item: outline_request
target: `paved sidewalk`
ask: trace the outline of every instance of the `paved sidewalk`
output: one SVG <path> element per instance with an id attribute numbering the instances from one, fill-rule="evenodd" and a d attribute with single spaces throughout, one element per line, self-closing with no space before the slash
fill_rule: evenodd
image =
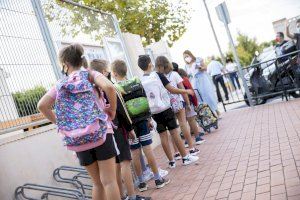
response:
<path id="1" fill-rule="evenodd" d="M 183 167 L 179 161 L 177 163 L 177 168 L 170 170 L 170 175 L 171 183 L 165 188 L 158 190 L 154 189 L 153 180 L 150 184 L 151 189 L 142 195 L 149 195 L 155 200 L 167 200 L 236 199 L 254 199 L 258 200 L 279 199 L 300 200 L 300 100 L 292 100 L 294 101 L 258 106 L 253 109 L 248 108 L 244 109 L 231 111 L 223 115 L 218 130 L 204 137 L 208 141 L 199 147 L 201 151 L 200 160 L 197 165 Z M 167 168 L 166 158 L 160 146 L 155 151 L 160 167 Z"/>

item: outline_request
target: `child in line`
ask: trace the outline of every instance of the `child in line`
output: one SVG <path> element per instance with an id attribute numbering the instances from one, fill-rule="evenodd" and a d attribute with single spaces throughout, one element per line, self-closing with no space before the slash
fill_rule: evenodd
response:
<path id="1" fill-rule="evenodd" d="M 141 80 L 144 88 L 147 95 L 151 112 L 153 117 L 157 124 L 157 131 L 160 135 L 161 143 L 165 153 L 168 158 L 169 162 L 169 168 L 176 168 L 176 163 L 172 154 L 170 146 L 167 131 L 168 129 L 182 157 L 183 165 L 188 165 L 195 162 L 199 159 L 197 156 L 193 156 L 187 153 L 184 146 L 183 142 L 180 137 L 179 131 L 174 112 L 173 112 L 171 107 L 170 98 L 168 92 L 175 94 L 193 94 L 193 91 L 189 90 L 184 90 L 173 87 L 168 80 L 164 75 L 156 71 L 153 71 L 153 66 L 150 57 L 147 55 L 141 55 L 138 60 L 138 66 L 143 70 L 144 74 Z M 156 66 L 156 70 L 159 68 Z"/>
<path id="2" fill-rule="evenodd" d="M 135 171 L 138 177 L 139 181 L 138 189 L 142 192 L 147 190 L 148 188 L 143 176 L 140 159 L 141 153 L 141 149 L 142 149 L 152 170 L 154 174 L 154 178 L 156 187 L 158 189 L 163 187 L 171 181 L 166 178 L 162 178 L 159 172 L 157 165 L 151 145 L 152 143 L 152 138 L 149 126 L 150 120 L 149 116 L 146 117 L 141 119 L 132 117 L 133 122 L 133 126 L 137 137 L 131 144 L 131 149 Z M 127 81 L 127 77 L 126 79 L 127 73 L 127 67 L 125 62 L 121 60 L 115 60 L 111 65 L 112 75 L 117 82 L 117 84 L 121 84 Z M 125 97 L 130 99 L 132 97 Z"/>
<path id="3" fill-rule="evenodd" d="M 194 144 L 191 135 L 190 129 L 187 122 L 185 108 L 189 111 L 191 110 L 191 107 L 189 99 L 187 94 L 177 95 L 171 94 L 170 98 L 173 103 L 173 105 L 178 105 L 172 107 L 176 117 L 179 123 L 180 128 L 183 133 L 184 137 L 188 144 L 189 149 L 189 153 L 192 155 L 196 155 L 200 152 L 199 151 L 198 149 L 194 147 Z M 171 85 L 176 88 L 185 89 L 182 82 L 184 81 L 182 79 L 177 72 L 173 71 L 173 67 L 172 65 L 165 56 L 159 56 L 156 58 L 156 62 L 155 64 L 158 71 L 159 72 L 165 74 L 165 75 L 170 82 Z M 181 157 L 175 145 L 175 159 L 179 160 Z M 198 136 L 198 131 L 197 134 Z"/>
<path id="4" fill-rule="evenodd" d="M 62 67 L 62 72 L 65 76 L 56 85 L 42 97 L 38 104 L 38 108 L 43 115 L 53 123 L 58 125 L 58 131 L 63 137 L 64 142 L 69 150 L 75 151 L 81 165 L 85 167 L 91 177 L 93 184 L 92 196 L 93 200 L 105 199 L 114 200 L 119 200 L 119 190 L 116 179 L 116 175 L 115 158 L 118 154 L 118 150 L 114 142 L 112 125 L 109 119 L 114 119 L 116 111 L 116 91 L 113 85 L 106 77 L 99 73 L 94 71 L 81 70 L 84 51 L 82 46 L 78 44 L 73 44 L 63 48 L 59 52 L 59 60 Z M 93 84 L 105 92 L 110 103 L 110 107 L 104 108 L 100 107 L 98 96 Z M 55 103 L 55 114 L 51 109 Z"/>
<path id="5" fill-rule="evenodd" d="M 135 133 L 132 126 L 132 122 L 130 117 L 123 102 L 124 102 L 121 94 L 117 90 L 117 104 L 116 117 L 113 121 L 114 125 L 118 127 L 114 131 L 114 135 L 116 143 L 119 149 L 120 153 L 117 157 L 116 161 L 117 163 L 117 179 L 121 197 L 122 199 L 135 200 L 149 200 L 152 198 L 136 195 L 134 191 L 134 187 L 131 170 L 131 160 L 132 160 L 130 151 L 130 147 L 128 139 L 135 139 Z M 98 59 L 94 59 L 90 64 L 90 68 L 101 73 L 110 79 L 108 69 L 108 65 L 107 61 Z M 122 181 L 122 177 L 123 178 L 125 186 L 127 193 L 128 197 L 124 192 Z"/>
<path id="6" fill-rule="evenodd" d="M 190 96 L 192 104 L 191 109 L 188 113 L 187 111 L 187 120 L 191 129 L 191 132 L 195 134 L 196 133 L 200 133 L 197 135 L 195 135 L 196 144 L 201 144 L 205 142 L 205 141 L 201 136 L 205 135 L 203 134 L 205 133 L 201 132 L 201 129 L 196 120 L 197 113 L 196 113 L 194 109 L 198 106 L 198 102 L 196 97 L 194 96 Z M 185 88 L 188 89 L 193 89 L 188 77 L 188 75 L 185 70 L 181 69 L 178 69 L 179 76 L 180 75 L 183 79 L 183 83 Z"/>
<path id="7" fill-rule="evenodd" d="M 189 95 L 189 97 L 191 104 L 191 108 L 188 112 L 188 110 L 186 110 L 187 120 L 191 130 L 192 131 L 190 132 L 195 134 L 195 142 L 198 146 L 206 141 L 200 136 L 202 136 L 204 135 L 204 131 L 203 133 L 196 120 L 197 112 L 196 114 L 195 109 L 198 105 L 198 101 L 196 96 Z M 182 77 L 183 81 L 182 82 L 183 84 L 185 89 L 190 89 L 194 90 L 190 82 L 187 74 L 185 70 L 181 69 L 179 69 L 178 64 L 174 62 L 172 62 L 173 68 L 174 71 L 178 72 L 178 74 Z"/>

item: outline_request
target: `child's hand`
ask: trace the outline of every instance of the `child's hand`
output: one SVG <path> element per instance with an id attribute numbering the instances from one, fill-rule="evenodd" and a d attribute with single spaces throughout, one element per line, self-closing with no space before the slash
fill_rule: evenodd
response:
<path id="1" fill-rule="evenodd" d="M 187 112 L 190 112 L 191 111 L 191 107 L 192 106 L 188 105 L 186 107 Z"/>
<path id="2" fill-rule="evenodd" d="M 151 120 L 148 120 L 147 125 L 150 131 L 152 131 L 154 128 L 154 126 Z"/>
<path id="3" fill-rule="evenodd" d="M 104 112 L 108 115 L 110 120 L 114 120 L 116 113 L 116 111 L 111 109 L 110 105 L 108 103 L 104 109 Z"/>
<path id="4" fill-rule="evenodd" d="M 129 139 L 134 140 L 136 138 L 136 134 L 135 134 L 134 130 L 131 130 L 129 133 Z"/>
<path id="5" fill-rule="evenodd" d="M 188 89 L 187 92 L 188 95 L 194 96 L 195 95 L 193 90 L 192 89 Z"/>

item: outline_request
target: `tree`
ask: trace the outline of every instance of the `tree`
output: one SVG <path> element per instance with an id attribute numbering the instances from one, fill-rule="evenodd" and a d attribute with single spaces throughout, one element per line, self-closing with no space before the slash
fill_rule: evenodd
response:
<path id="1" fill-rule="evenodd" d="M 127 32 L 140 35 L 145 45 L 161 40 L 162 38 L 166 38 L 168 43 L 170 46 L 181 37 L 186 30 L 186 25 L 190 19 L 190 9 L 187 4 L 186 0 L 174 0 L 176 1 L 163 0 L 159 1 L 155 0 L 102 0 L 74 0 L 74 2 L 79 2 L 87 6 L 109 13 L 115 14 L 119 22 L 122 32 Z M 67 34 L 71 33 L 75 36 L 81 32 L 88 34 L 95 39 L 100 40 L 105 35 L 109 36 L 114 32 L 112 22 L 108 17 L 89 10 L 75 7 L 67 3 L 64 3 L 59 0 L 54 1 L 49 1 L 45 5 L 46 17 L 51 21 L 56 20 L 62 29 L 63 34 Z"/>

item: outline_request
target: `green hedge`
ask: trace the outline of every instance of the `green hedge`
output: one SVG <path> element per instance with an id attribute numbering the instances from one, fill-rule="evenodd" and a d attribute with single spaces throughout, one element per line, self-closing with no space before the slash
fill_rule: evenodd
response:
<path id="1" fill-rule="evenodd" d="M 32 89 L 27 90 L 22 92 L 17 92 L 13 94 L 12 94 L 16 105 L 19 116 L 20 117 L 22 117 L 38 113 L 39 112 L 37 109 L 37 104 L 40 99 L 47 91 L 43 86 L 37 86 Z"/>

